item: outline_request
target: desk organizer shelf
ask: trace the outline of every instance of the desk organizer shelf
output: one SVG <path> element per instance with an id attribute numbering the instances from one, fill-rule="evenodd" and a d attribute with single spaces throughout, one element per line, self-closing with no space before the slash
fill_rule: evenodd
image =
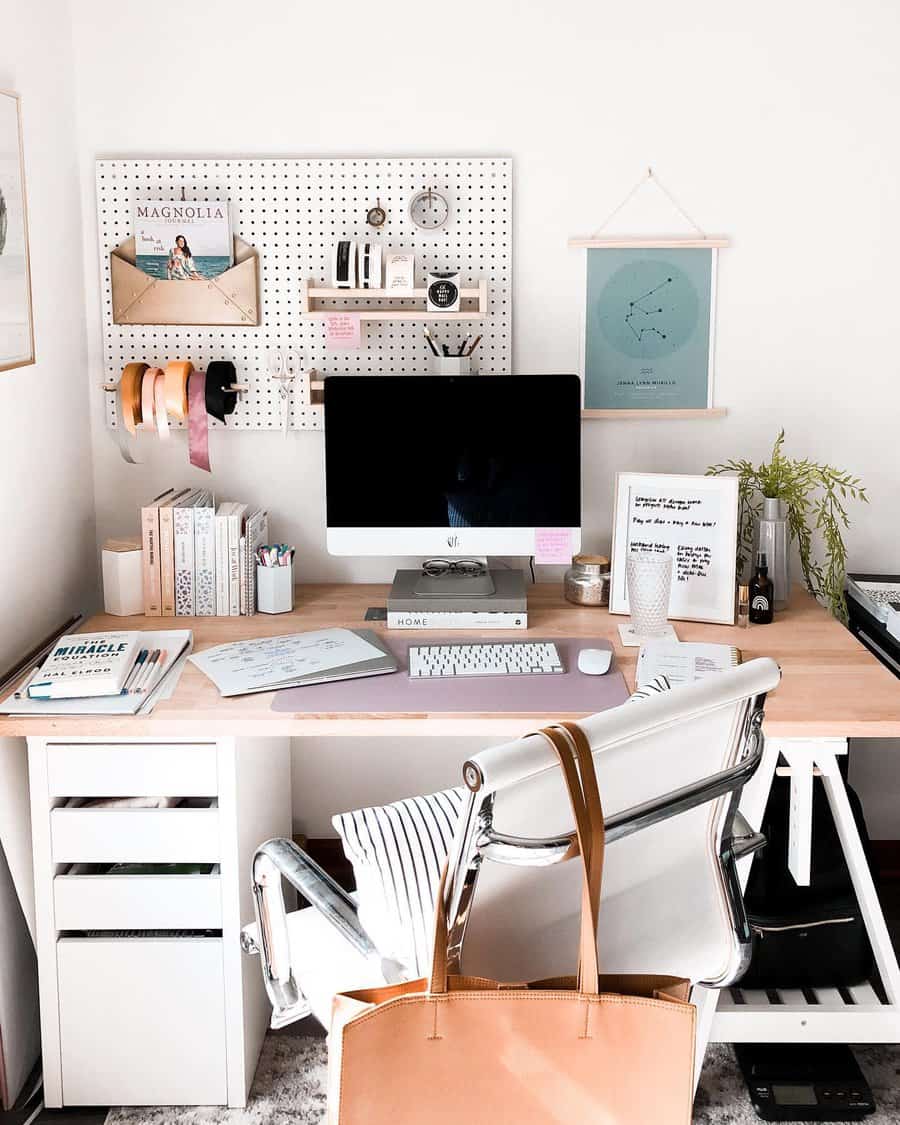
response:
<path id="1" fill-rule="evenodd" d="M 301 282 L 301 313 L 307 317 L 322 319 L 332 311 L 350 311 L 358 313 L 361 321 L 482 321 L 488 316 L 488 282 L 482 278 L 476 287 L 463 287 L 460 291 L 461 299 L 466 306 L 459 311 L 430 311 L 425 307 L 427 290 L 423 286 L 407 293 L 383 289 L 334 288 L 319 286 L 307 281 Z M 317 307 L 322 300 L 331 303 L 330 309 Z M 337 301 L 341 302 L 339 310 L 332 303 Z M 469 307 L 473 301 L 476 308 Z M 388 306 L 382 302 L 392 302 Z"/>
<path id="2" fill-rule="evenodd" d="M 185 157 L 168 159 L 102 159 L 95 164 L 104 356 L 104 384 L 116 384 L 126 363 L 137 361 L 158 364 L 165 358 L 187 358 L 201 371 L 213 360 L 232 360 L 245 390 L 225 429 L 281 431 L 283 424 L 280 384 L 269 377 L 266 352 L 279 347 L 298 351 L 303 371 L 312 368 L 324 374 L 430 374 L 433 357 L 423 333 L 423 322 L 441 322 L 448 337 L 483 334 L 476 357 L 480 374 L 511 373 L 512 242 L 512 161 L 506 158 L 444 157 L 389 159 L 215 159 Z M 228 199 L 232 227 L 258 256 L 258 326 L 244 321 L 223 326 L 115 324 L 110 254 L 133 236 L 133 207 L 139 201 L 183 198 L 188 201 Z M 414 254 L 419 286 L 431 270 L 459 269 L 465 306 L 460 313 L 428 313 L 423 288 L 401 296 L 378 290 L 329 290 L 332 245 L 339 239 L 378 241 L 384 251 Z M 361 312 L 364 345 L 358 350 L 334 351 L 326 349 L 324 311 L 351 307 Z M 449 221 L 439 230 L 421 230 L 409 216 L 409 202 L 416 193 L 429 187 L 446 193 L 452 207 Z M 297 379 L 291 391 L 288 424 L 294 430 L 323 430 L 323 410 L 311 398 L 307 379 Z M 378 199 L 388 215 L 385 225 L 376 229 L 366 224 L 366 213 Z M 116 427 L 115 394 L 103 395 L 106 425 Z"/>

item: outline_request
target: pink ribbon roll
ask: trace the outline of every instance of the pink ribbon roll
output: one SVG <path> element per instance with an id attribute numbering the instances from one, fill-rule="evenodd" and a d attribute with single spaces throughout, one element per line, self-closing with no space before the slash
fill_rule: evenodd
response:
<path id="1" fill-rule="evenodd" d="M 188 433 L 189 459 L 191 464 L 208 472 L 210 471 L 208 440 L 209 425 L 206 404 L 206 373 L 194 370 L 190 373 L 188 384 Z"/>

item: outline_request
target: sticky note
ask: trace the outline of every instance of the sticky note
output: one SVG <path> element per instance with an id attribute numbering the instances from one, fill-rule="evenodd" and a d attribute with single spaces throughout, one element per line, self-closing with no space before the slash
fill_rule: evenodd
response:
<path id="1" fill-rule="evenodd" d="M 352 312 L 336 312 L 328 312 L 325 318 L 326 338 L 326 347 L 331 350 L 349 350 L 361 348 L 361 323 L 359 314 Z"/>
<path id="2" fill-rule="evenodd" d="M 572 557 L 572 535 L 571 528 L 537 528 L 535 532 L 535 562 L 539 564 L 570 564 Z"/>

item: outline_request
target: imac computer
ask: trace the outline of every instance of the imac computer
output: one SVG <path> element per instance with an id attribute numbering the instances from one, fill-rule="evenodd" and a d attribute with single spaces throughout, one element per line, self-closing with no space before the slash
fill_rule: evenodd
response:
<path id="1" fill-rule="evenodd" d="M 533 556 L 541 529 L 563 529 L 570 533 L 573 554 L 580 548 L 581 502 L 581 386 L 576 374 L 506 376 L 332 376 L 325 381 L 325 459 L 327 548 L 333 555 L 392 555 L 453 559 L 496 555 Z"/>

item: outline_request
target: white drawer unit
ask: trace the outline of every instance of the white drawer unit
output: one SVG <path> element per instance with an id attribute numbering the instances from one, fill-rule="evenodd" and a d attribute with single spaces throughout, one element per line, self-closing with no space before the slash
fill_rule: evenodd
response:
<path id="1" fill-rule="evenodd" d="M 56 876 L 53 885 L 56 925 L 59 930 L 170 929 L 222 929 L 222 911 L 220 878 L 217 872 L 208 874 L 160 875 L 156 874 L 136 875 L 94 874 Z"/>
<path id="2" fill-rule="evenodd" d="M 67 1105 L 134 1105 L 221 1104 L 226 1102 L 225 996 L 222 940 L 210 938 L 131 938 L 125 939 L 63 938 L 57 944 L 58 985 L 63 1097 Z"/>
<path id="3" fill-rule="evenodd" d="M 52 858 L 55 863 L 142 862 L 217 862 L 220 858 L 219 809 L 211 804 L 202 808 L 130 809 L 95 808 L 56 808 L 50 813 Z"/>
<path id="4" fill-rule="evenodd" d="M 156 796 L 177 795 L 183 797 L 214 797 L 218 792 L 216 744 L 92 744 L 50 743 L 47 747 L 48 792 L 51 797 L 116 797 L 146 795 Z"/>
<path id="5" fill-rule="evenodd" d="M 52 1109 L 78 1105 L 245 1105 L 271 1013 L 256 960 L 241 955 L 240 930 L 254 916 L 249 874 L 252 854 L 263 839 L 291 834 L 290 740 L 286 738 L 155 739 L 34 738 L 28 741 L 45 1106 Z M 208 864 L 209 873 L 141 872 L 110 873 L 110 865 Z M 90 804 L 91 799 L 177 797 L 181 803 L 167 808 L 112 807 Z"/>

